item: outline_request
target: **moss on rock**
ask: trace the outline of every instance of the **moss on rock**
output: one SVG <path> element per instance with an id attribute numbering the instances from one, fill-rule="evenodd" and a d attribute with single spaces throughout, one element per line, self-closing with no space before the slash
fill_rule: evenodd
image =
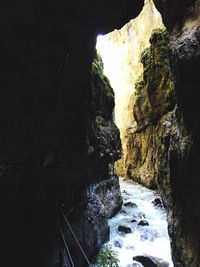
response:
<path id="1" fill-rule="evenodd" d="M 174 83 L 173 76 L 170 69 L 169 54 L 169 50 L 168 46 L 169 42 L 169 35 L 165 28 L 158 28 L 153 30 L 150 40 L 150 46 L 143 51 L 141 55 L 141 61 L 143 65 L 143 73 L 138 79 L 135 85 L 135 96 L 136 98 L 133 110 L 135 121 L 135 127 L 131 132 L 127 132 L 127 154 L 125 162 L 126 176 L 151 188 L 156 188 L 160 175 L 159 169 L 164 159 L 155 156 L 156 153 L 160 154 L 163 148 L 161 141 L 162 137 L 165 133 L 165 128 L 160 121 L 174 108 Z"/>
<path id="2" fill-rule="evenodd" d="M 150 47 L 145 49 L 142 53 L 141 57 L 141 61 L 143 65 L 143 75 L 139 77 L 135 87 L 136 89 L 136 101 L 134 107 L 134 116 L 140 128 L 144 124 L 148 124 L 154 122 L 160 118 L 166 112 L 171 110 L 173 106 L 174 90 L 174 83 L 172 74 L 170 69 L 169 56 L 169 50 L 168 46 L 169 42 L 169 35 L 165 28 L 158 28 L 153 30 L 150 40 Z"/>
<path id="3" fill-rule="evenodd" d="M 112 88 L 109 80 L 104 74 L 104 65 L 101 57 L 99 53 L 96 51 L 95 57 L 92 64 L 92 76 L 96 76 L 95 75 L 99 77 L 99 81 L 102 85 L 107 96 L 110 97 L 114 98 L 114 93 L 113 88 Z"/>

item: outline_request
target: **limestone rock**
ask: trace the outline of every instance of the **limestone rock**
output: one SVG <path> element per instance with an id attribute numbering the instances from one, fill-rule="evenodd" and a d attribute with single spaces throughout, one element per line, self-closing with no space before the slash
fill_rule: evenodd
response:
<path id="1" fill-rule="evenodd" d="M 140 226 L 149 226 L 149 224 L 147 220 L 142 220 L 137 224 Z"/>
<path id="2" fill-rule="evenodd" d="M 118 231 L 121 232 L 125 233 L 126 234 L 133 232 L 132 231 L 130 227 L 123 225 L 119 225 L 118 227 Z"/>
<path id="3" fill-rule="evenodd" d="M 123 151 L 121 159 L 115 163 L 115 167 L 116 171 L 119 176 L 124 176 L 125 172 L 124 166 L 126 155 L 126 129 L 129 127 L 133 120 L 133 115 L 132 108 L 135 101 L 135 84 L 139 75 L 142 73 L 142 65 L 140 61 L 140 54 L 145 48 L 149 46 L 149 39 L 153 28 L 161 27 L 162 23 L 161 17 L 154 5 L 152 0 L 147 0 L 142 11 L 139 16 L 131 21 L 119 30 L 115 30 L 107 35 L 102 37 L 98 37 L 97 48 L 101 54 L 104 62 L 106 75 L 108 76 L 115 91 L 115 121 L 120 130 L 122 142 Z"/>
<path id="4" fill-rule="evenodd" d="M 163 206 L 162 202 L 160 198 L 155 198 L 152 202 L 155 207 L 163 207 Z"/>
<path id="5" fill-rule="evenodd" d="M 132 207 L 137 207 L 137 205 L 135 203 L 131 202 L 127 202 L 123 204 L 125 207 L 129 207 L 134 208 Z"/>
<path id="6" fill-rule="evenodd" d="M 139 212 L 135 214 L 132 216 L 136 219 L 145 219 L 146 217 L 144 213 L 143 212 Z"/>
<path id="7" fill-rule="evenodd" d="M 169 263 L 160 258 L 155 257 L 148 255 L 144 255 L 140 256 L 137 256 L 133 257 L 133 260 L 140 262 L 145 267 L 168 267 L 169 265 Z"/>
<path id="8" fill-rule="evenodd" d="M 159 121 L 163 115 L 173 109 L 174 101 L 174 82 L 169 63 L 169 50 L 168 46 L 169 42 L 169 35 L 165 29 L 158 29 L 154 30 L 150 39 L 151 46 L 144 51 L 142 55 L 142 62 L 144 66 L 144 73 L 139 79 L 136 85 L 136 100 L 133 109 L 135 124 L 134 128 L 127 129 L 127 152 L 125 164 L 126 174 L 127 177 L 143 184 L 150 188 L 155 189 L 157 186 L 158 172 L 157 170 L 160 163 L 160 156 L 157 156 L 156 152 L 161 148 L 161 139 L 166 127 L 159 128 Z"/>
<path id="9" fill-rule="evenodd" d="M 122 248 L 123 244 L 123 243 L 122 239 L 118 238 L 114 240 L 114 246 L 117 247 Z"/>
<path id="10" fill-rule="evenodd" d="M 118 212 L 122 205 L 123 201 L 122 202 L 122 197 L 120 191 L 119 181 L 117 176 L 112 176 L 112 177 L 97 184 L 93 186 L 91 186 L 91 193 L 92 195 L 95 194 L 101 198 L 101 201 L 104 207 L 104 208 L 106 215 L 107 218 L 111 218 L 113 216 Z"/>
<path id="11" fill-rule="evenodd" d="M 132 219 L 131 222 L 134 223 L 138 221 L 136 219 Z"/>
<path id="12" fill-rule="evenodd" d="M 165 139 L 165 143 L 168 148 L 165 156 L 168 160 L 168 164 L 163 162 L 162 169 L 168 165 L 164 174 L 167 179 L 159 179 L 159 186 L 161 194 L 167 197 L 169 231 L 171 239 L 173 261 L 176 266 L 193 267 L 199 266 L 200 258 L 199 249 L 200 245 L 198 237 L 200 235 L 199 226 L 199 209 L 198 204 L 200 200 L 198 187 L 200 174 L 198 167 L 200 163 L 199 159 L 200 139 L 200 117 L 196 114 L 199 114 L 199 102 L 197 94 L 200 82 L 200 78 L 198 69 L 200 68 L 200 55 L 199 34 L 200 22 L 199 18 L 200 14 L 200 2 L 196 0 L 174 1 L 161 1 L 153 0 L 163 16 L 163 22 L 171 33 L 169 46 L 171 63 L 176 82 L 176 101 L 178 107 L 172 117 L 172 127 L 171 134 L 167 135 Z M 187 214 L 187 219 L 184 215 Z M 187 195 L 187 198 L 183 197 Z"/>

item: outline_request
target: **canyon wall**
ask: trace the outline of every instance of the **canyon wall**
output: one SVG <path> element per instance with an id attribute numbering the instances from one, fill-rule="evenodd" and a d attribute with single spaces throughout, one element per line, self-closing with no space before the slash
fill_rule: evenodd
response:
<path id="1" fill-rule="evenodd" d="M 87 137 L 88 150 L 81 162 L 83 168 L 80 179 L 70 186 L 69 191 L 66 190 L 69 184 L 68 180 L 63 180 L 62 205 L 62 209 L 69 220 L 72 228 L 75 234 L 89 259 L 92 260 L 100 248 L 101 244 L 107 241 L 109 237 L 109 228 L 107 219 L 112 216 L 118 211 L 122 204 L 122 199 L 120 191 L 118 178 L 114 174 L 112 170 L 115 161 L 118 160 L 121 154 L 121 144 L 119 131 L 113 121 L 114 97 L 114 93 L 109 81 L 103 73 L 103 63 L 99 55 L 95 52 L 95 57 L 92 64 L 91 77 L 91 86 L 90 95 L 88 99 L 88 114 Z M 87 263 L 63 216 L 61 216 L 61 227 L 69 246 L 75 266 L 87 266 Z M 63 239 L 62 241 L 62 250 L 66 251 Z M 66 258 L 65 256 L 60 260 L 64 265 Z M 78 199 L 74 198 L 78 192 Z"/>
<path id="2" fill-rule="evenodd" d="M 108 236 L 108 230 L 106 219 L 109 215 L 99 211 L 108 205 L 95 199 L 87 199 L 89 186 L 108 178 L 108 164 L 119 157 L 118 151 L 120 146 L 117 130 L 112 122 L 111 115 L 113 106 L 112 93 L 108 84 L 96 74 L 91 72 L 95 52 L 96 38 L 97 34 L 104 34 L 120 28 L 140 13 L 145 2 L 141 0 L 111 0 L 61 1 L 57 2 L 32 0 L 26 1 L 21 0 L 16 3 L 12 0 L 2 4 L 0 11 L 1 47 L 0 51 L 1 65 L 1 99 L 0 120 L 1 124 L 0 139 L 0 204 L 1 210 L 0 241 L 1 261 L 5 267 L 16 266 L 45 267 L 57 265 L 60 258 L 58 227 L 60 219 L 60 208 L 64 205 L 70 220 L 75 227 L 85 226 L 86 231 L 94 242 L 96 248 L 92 251 L 88 245 L 86 253 L 90 256 Z M 170 33 L 169 54 L 172 77 L 175 88 L 175 104 L 167 106 L 167 113 L 161 116 L 157 124 L 163 125 L 159 131 L 162 146 L 158 156 L 163 159 L 159 164 L 157 179 L 157 185 L 169 210 L 169 230 L 172 242 L 174 266 L 199 267 L 199 231 L 200 227 L 199 190 L 199 178 L 200 123 L 198 93 L 200 81 L 199 69 L 200 65 L 199 24 L 199 1 L 191 0 L 153 0 L 161 14 L 165 25 Z M 96 205 L 96 218 L 102 226 L 93 221 L 87 224 L 86 219 L 91 219 L 91 214 L 86 204 L 92 207 Z M 115 186 L 111 181 L 100 190 L 103 192 Z M 87 237 L 77 230 L 78 239 L 85 242 Z M 148 117 L 155 131 L 156 118 Z M 161 108 L 156 106 L 154 110 L 160 117 Z M 116 194 L 115 202 L 120 201 L 120 196 Z M 104 138 L 111 129 L 110 138 Z M 157 104 L 156 94 L 152 101 Z M 108 91 L 103 90 L 104 85 Z M 152 115 L 148 106 L 148 112 Z"/>
<path id="3" fill-rule="evenodd" d="M 170 1 L 154 1 L 162 15 L 164 23 L 171 33 L 170 44 L 171 65 L 175 78 L 175 89 L 178 108 L 183 118 L 182 120 L 185 130 L 179 125 L 180 133 L 186 135 L 187 142 L 183 143 L 176 139 L 170 142 L 169 158 L 171 193 L 169 220 L 169 228 L 172 239 L 173 256 L 177 266 L 199 266 L 200 261 L 199 254 L 200 245 L 199 240 L 200 230 L 199 219 L 199 183 L 200 173 L 198 168 L 199 164 L 199 154 L 200 142 L 199 144 L 200 130 L 199 107 L 198 99 L 197 95 L 199 90 L 200 78 L 199 74 L 200 62 L 200 40 L 199 36 L 200 30 L 200 22 L 199 18 L 200 10 L 200 1 L 191 1 L 176 1 L 175 5 Z"/>
<path id="4" fill-rule="evenodd" d="M 0 84 L 1 100 L 0 120 L 1 124 L 0 139 L 0 204 L 1 210 L 0 239 L 1 262 L 5 267 L 16 266 L 46 267 L 57 265 L 59 250 L 59 240 L 58 227 L 61 205 L 65 204 L 66 212 L 86 199 L 86 192 L 89 184 L 108 178 L 108 171 L 107 164 L 112 161 L 108 151 L 101 155 L 101 145 L 105 145 L 114 150 L 119 150 L 119 140 L 112 140 L 112 133 L 108 140 L 104 140 L 107 131 L 112 128 L 114 136 L 119 136 L 112 123 L 110 113 L 113 107 L 114 100 L 104 92 L 98 77 L 95 73 L 91 74 L 92 63 L 95 55 L 96 36 L 100 33 L 106 33 L 122 26 L 141 12 L 144 1 L 116 1 L 110 0 L 102 1 L 59 1 L 59 2 L 31 0 L 25 1 L 21 0 L 17 2 L 11 0 L 1 5 L 0 16 L 1 41 L 0 46 L 1 77 Z M 98 245 L 105 239 L 106 231 L 101 241 L 97 241 Z M 94 228 L 90 226 L 88 230 L 94 233 Z M 98 101 L 93 99 L 93 94 L 98 97 Z M 101 238 L 93 234 L 95 240 Z M 99 110 L 104 106 L 102 113 Z"/>
<path id="5" fill-rule="evenodd" d="M 160 176 L 159 170 L 161 169 L 162 159 L 160 156 L 162 150 L 161 137 L 165 135 L 166 129 L 170 128 L 172 123 L 170 120 L 164 119 L 166 114 L 174 108 L 174 82 L 169 63 L 169 51 L 168 47 L 169 43 L 169 35 L 165 29 L 154 29 L 150 40 L 151 46 L 144 50 L 141 57 L 141 61 L 143 64 L 143 75 L 141 75 L 135 85 L 135 101 L 133 107 L 134 122 L 127 128 L 127 140 L 126 144 L 127 148 L 127 152 L 125 160 L 125 165 L 126 177 L 143 184 L 153 189 L 157 189 L 157 181 Z"/>
<path id="6" fill-rule="evenodd" d="M 143 70 L 143 66 L 140 59 L 140 56 L 143 50 L 150 45 L 149 40 L 152 30 L 163 25 L 160 13 L 156 9 L 152 0 L 147 0 L 140 14 L 129 22 L 119 30 L 116 29 L 112 32 L 106 35 L 98 37 L 97 48 L 103 59 L 105 68 L 104 69 L 105 74 L 108 76 L 115 93 L 115 121 L 120 130 L 120 134 L 122 141 L 123 150 L 122 157 L 115 165 L 115 168 L 118 175 L 123 176 L 125 175 L 124 164 L 127 152 L 126 147 L 126 130 L 133 121 L 134 120 L 133 116 L 132 107 L 135 100 L 135 84 L 139 75 L 141 75 Z"/>
<path id="7" fill-rule="evenodd" d="M 200 244 L 199 239 L 199 179 L 199 138 L 200 132 L 199 107 L 197 94 L 199 89 L 200 45 L 199 37 L 200 27 L 200 1 L 158 1 L 153 1 L 161 14 L 167 30 L 155 30 L 150 39 L 151 47 L 142 53 L 142 62 L 145 70 L 136 84 L 135 103 L 133 107 L 134 122 L 127 130 L 127 156 L 125 160 L 126 176 L 151 188 L 157 188 L 161 194 L 168 211 L 169 233 L 171 238 L 172 254 L 175 266 L 198 267 L 200 262 L 199 255 Z"/>

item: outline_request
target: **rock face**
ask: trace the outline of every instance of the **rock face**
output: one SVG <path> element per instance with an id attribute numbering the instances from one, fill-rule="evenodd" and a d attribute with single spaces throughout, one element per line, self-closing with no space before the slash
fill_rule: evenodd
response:
<path id="1" fill-rule="evenodd" d="M 108 77 L 115 92 L 115 119 L 116 123 L 119 128 L 122 141 L 122 159 L 115 163 L 116 171 L 118 175 L 123 176 L 125 175 L 124 162 L 126 155 L 126 130 L 127 128 L 133 120 L 132 106 L 135 99 L 134 91 L 135 87 L 134 85 L 138 77 L 142 72 L 142 64 L 140 60 L 140 54 L 145 48 L 149 46 L 149 39 L 151 35 L 151 32 L 154 28 L 161 27 L 162 23 L 161 15 L 156 9 L 152 0 L 147 0 L 141 12 L 137 18 L 133 19 L 120 29 L 112 32 L 102 37 L 98 37 L 97 46 L 98 51 L 100 52 L 104 62 L 105 67 L 104 71 Z"/>
<path id="2" fill-rule="evenodd" d="M 59 250 L 58 224 L 61 204 L 64 203 L 67 211 L 86 200 L 86 194 L 89 184 L 108 178 L 108 163 L 112 163 L 111 157 L 107 154 L 100 157 L 101 145 L 101 137 L 104 138 L 106 131 L 114 133 L 102 145 L 117 151 L 120 145 L 113 146 L 112 142 L 120 143 L 117 139 L 111 141 L 111 137 L 116 136 L 117 132 L 112 123 L 110 113 L 113 106 L 113 100 L 102 89 L 102 84 L 95 73 L 91 74 L 92 63 L 95 55 L 95 45 L 97 33 L 106 33 L 122 26 L 141 11 L 144 1 L 109 1 L 61 1 L 57 2 L 32 0 L 33 1 L 20 1 L 16 4 L 12 1 L 2 4 L 0 13 L 1 44 L 0 43 L 1 73 L 0 87 L 1 91 L 1 100 L 0 120 L 1 124 L 0 139 L 0 194 L 1 222 L 0 229 L 1 261 L 5 267 L 16 266 L 47 267 L 57 265 Z M 94 237 L 96 239 L 107 236 L 107 228 L 102 224 Z M 94 228 L 88 226 L 88 231 L 92 235 Z M 99 100 L 92 100 L 93 93 Z M 99 110 L 104 106 L 103 112 Z M 79 214 L 85 214 L 83 210 Z M 98 93 L 98 88 L 102 94 Z"/>
<path id="3" fill-rule="evenodd" d="M 87 254 L 88 258 L 92 258 L 98 252 L 100 247 L 103 242 L 108 241 L 109 235 L 109 227 L 107 219 L 114 215 L 120 208 L 122 204 L 122 199 L 119 188 L 119 182 L 117 176 L 113 176 L 99 183 L 91 184 L 88 190 L 88 197 L 87 201 L 80 203 L 69 210 L 67 215 L 70 219 L 70 224 L 79 241 Z M 73 236 L 68 227 L 63 217 L 61 223 L 61 227 L 65 233 L 69 248 L 72 253 L 75 266 L 87 266 L 87 263 L 80 250 Z"/>
<path id="4" fill-rule="evenodd" d="M 200 262 L 199 253 L 199 231 L 200 227 L 199 222 L 199 181 L 200 175 L 199 168 L 200 134 L 199 103 L 197 95 L 200 82 L 199 70 L 200 64 L 200 24 L 199 19 L 200 1 L 160 1 L 154 0 L 155 4 L 161 13 L 165 25 L 170 33 L 156 31 L 151 39 L 151 48 L 143 53 L 142 60 L 144 67 L 143 79 L 140 79 L 136 87 L 136 101 L 134 108 L 135 123 L 128 130 L 128 139 L 127 146 L 129 152 L 126 161 L 126 176 L 153 188 L 158 188 L 168 212 L 169 231 L 171 239 L 173 261 L 175 266 L 198 267 Z"/>
<path id="5" fill-rule="evenodd" d="M 106 215 L 106 218 L 110 218 L 114 216 L 119 210 L 122 205 L 123 201 L 120 191 L 119 182 L 117 176 L 112 176 L 112 177 L 95 185 L 91 186 L 89 186 L 93 188 L 90 193 L 91 195 L 95 194 L 95 195 L 100 197 L 102 204 L 104 207 Z"/>
<path id="6" fill-rule="evenodd" d="M 171 127 L 171 120 L 164 120 L 164 116 L 173 108 L 173 99 L 174 83 L 169 64 L 169 52 L 168 48 L 169 40 L 169 36 L 166 30 L 162 29 L 157 29 L 153 31 L 150 41 L 151 46 L 144 51 L 141 59 L 144 66 L 144 72 L 136 84 L 136 98 L 133 110 L 135 121 L 127 130 L 127 155 L 125 161 L 126 176 L 151 188 L 157 188 L 157 181 L 160 176 L 159 171 L 162 160 L 159 155 L 163 149 L 162 150 L 161 138 L 165 135 L 165 131 Z"/>
<path id="7" fill-rule="evenodd" d="M 189 1 L 181 1 L 181 9 L 180 6 L 180 1 L 175 1 L 175 8 L 171 9 L 172 1 L 155 1 L 163 17 L 165 24 L 171 32 L 170 45 L 171 63 L 176 82 L 175 86 L 176 96 L 179 112 L 176 116 L 177 120 L 177 126 L 174 132 L 173 138 L 169 138 L 169 149 L 168 153 L 170 176 L 170 187 L 164 186 L 163 191 L 168 192 L 171 197 L 169 200 L 169 229 L 172 241 L 173 258 L 176 265 L 187 267 L 191 266 L 195 267 L 199 266 L 200 258 L 199 249 L 200 245 L 198 236 L 200 235 L 199 228 L 200 230 L 199 220 L 200 216 L 198 204 L 200 200 L 199 187 L 199 179 L 200 175 L 199 168 L 200 128 L 199 107 L 199 103 L 197 93 L 199 90 L 200 78 L 198 69 L 200 68 L 200 43 L 199 39 L 200 27 L 199 15 L 200 5 L 199 1 L 193 0 Z M 179 118 L 182 113 L 183 119 Z"/>

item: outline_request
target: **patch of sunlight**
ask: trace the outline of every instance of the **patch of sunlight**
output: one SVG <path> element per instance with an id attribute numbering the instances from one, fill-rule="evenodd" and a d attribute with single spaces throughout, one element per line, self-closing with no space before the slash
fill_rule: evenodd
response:
<path id="1" fill-rule="evenodd" d="M 152 0 L 146 0 L 143 10 L 138 17 L 132 20 L 127 24 L 123 26 L 120 30 L 116 30 L 104 36 L 101 35 L 97 37 L 97 44 L 96 46 L 97 50 L 101 56 L 104 64 L 104 72 L 110 81 L 115 93 L 115 121 L 121 132 L 126 129 L 133 119 L 133 112 L 132 112 L 134 97 L 133 98 L 134 93 L 135 83 L 137 79 L 141 74 L 143 69 L 140 59 L 142 51 L 149 45 L 149 39 L 153 29 L 162 26 L 162 19 L 155 7 Z"/>

